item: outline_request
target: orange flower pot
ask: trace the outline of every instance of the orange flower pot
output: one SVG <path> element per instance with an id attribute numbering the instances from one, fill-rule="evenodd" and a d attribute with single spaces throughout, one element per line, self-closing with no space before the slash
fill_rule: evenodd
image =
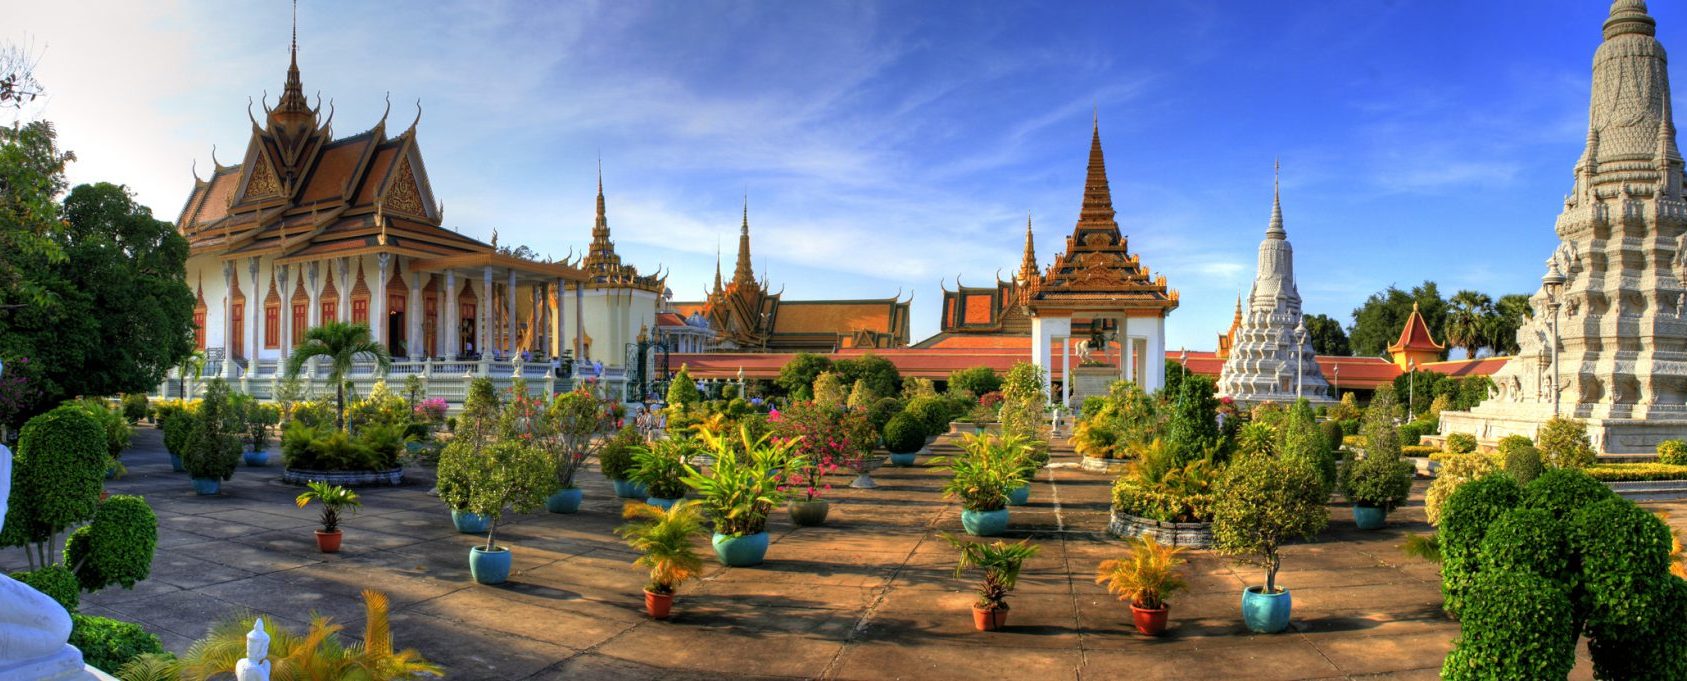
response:
<path id="1" fill-rule="evenodd" d="M 324 553 L 337 553 L 340 549 L 343 536 L 342 531 L 336 530 L 332 532 L 326 532 L 316 529 L 315 534 L 317 543 L 320 551 Z"/>
<path id="2" fill-rule="evenodd" d="M 1008 612 L 1008 608 L 990 609 L 982 609 L 974 606 L 972 610 L 975 628 L 980 631 L 992 631 L 1004 628 Z"/>
<path id="3" fill-rule="evenodd" d="M 1169 611 L 1169 604 L 1157 609 L 1140 608 L 1132 604 L 1131 608 L 1134 624 L 1140 633 L 1150 636 L 1161 636 L 1167 627 Z"/>
<path id="4" fill-rule="evenodd" d="M 645 597 L 645 606 L 649 615 L 655 619 L 667 619 L 670 615 L 674 594 L 662 594 L 653 592 L 648 589 L 644 591 Z"/>

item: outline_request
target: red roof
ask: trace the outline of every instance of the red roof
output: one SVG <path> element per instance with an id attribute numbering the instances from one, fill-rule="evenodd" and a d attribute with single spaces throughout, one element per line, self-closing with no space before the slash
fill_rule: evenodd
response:
<path id="1" fill-rule="evenodd" d="M 1440 352 L 1444 350 L 1445 346 L 1435 342 L 1415 303 L 1413 309 L 1397 341 L 1387 349 L 1391 354 L 1403 351 Z"/>
<path id="2" fill-rule="evenodd" d="M 677 327 L 686 325 L 685 319 L 678 314 L 667 312 L 660 312 L 656 314 L 656 326 L 661 327 Z"/>

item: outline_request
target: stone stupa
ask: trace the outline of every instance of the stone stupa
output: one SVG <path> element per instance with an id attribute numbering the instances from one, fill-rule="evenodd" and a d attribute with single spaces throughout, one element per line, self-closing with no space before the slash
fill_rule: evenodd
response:
<path id="1" fill-rule="evenodd" d="M 1264 239 L 1259 246 L 1256 277 L 1224 363 L 1218 384 L 1218 393 L 1242 403 L 1253 404 L 1268 401 L 1291 403 L 1299 397 L 1315 403 L 1331 403 L 1330 389 L 1318 366 L 1310 340 L 1304 329 L 1302 307 L 1293 273 L 1293 251 L 1284 228 L 1279 188 L 1274 181 L 1274 197 L 1272 211 Z"/>
<path id="2" fill-rule="evenodd" d="M 1555 224 L 1560 243 L 1547 261 L 1547 276 L 1529 301 L 1535 314 L 1518 330 L 1519 353 L 1494 376 L 1494 396 L 1468 412 L 1445 412 L 1441 417 L 1442 433 L 1470 433 L 1488 444 L 1513 433 L 1534 437 L 1538 426 L 1556 415 L 1583 420 L 1596 447 L 1605 454 L 1650 454 L 1661 439 L 1687 438 L 1687 290 L 1687 203 L 1683 199 L 1683 160 L 1676 143 L 1665 50 L 1655 38 L 1655 24 L 1643 0 L 1616 0 L 1603 27 L 1604 40 L 1595 53 L 1586 147 L 1574 170 L 1574 185 Z M 1547 279 L 1561 277 L 1563 284 L 1555 300 L 1549 296 Z"/>

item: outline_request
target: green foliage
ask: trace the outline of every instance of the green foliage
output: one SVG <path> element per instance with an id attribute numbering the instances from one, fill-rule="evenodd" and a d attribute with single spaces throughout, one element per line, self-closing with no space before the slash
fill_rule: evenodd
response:
<path id="1" fill-rule="evenodd" d="M 1323 439 L 1322 431 L 1318 427 L 1312 410 L 1306 400 L 1301 399 L 1289 410 L 1280 429 L 1276 451 L 1278 457 L 1290 460 L 1301 461 L 1313 467 L 1323 481 L 1325 498 L 1336 488 L 1338 473 L 1333 447 Z M 1389 460 L 1398 459 L 1397 455 L 1390 457 L 1386 451 L 1379 451 L 1378 455 Z"/>
<path id="2" fill-rule="evenodd" d="M 399 426 L 371 425 L 363 427 L 355 436 L 326 423 L 314 427 L 296 419 L 286 427 L 281 438 L 281 447 L 285 466 L 292 469 L 318 471 L 383 471 L 399 467 L 399 457 L 404 450 L 405 438 Z"/>
<path id="3" fill-rule="evenodd" d="M 115 459 L 130 445 L 133 428 L 120 410 L 108 404 L 103 399 L 85 398 L 70 403 L 82 408 L 99 423 L 104 434 L 107 453 Z"/>
<path id="4" fill-rule="evenodd" d="M 913 377 L 903 380 L 902 398 L 907 401 L 922 397 L 937 397 L 937 393 L 934 382 L 930 379 L 919 377 Z"/>
<path id="5" fill-rule="evenodd" d="M 848 398 L 848 390 L 843 383 L 843 379 L 837 372 L 824 372 L 815 380 L 812 391 L 814 397 L 813 401 L 818 405 L 829 408 L 844 408 Z"/>
<path id="6" fill-rule="evenodd" d="M 214 379 L 207 385 L 194 422 L 194 427 L 182 455 L 184 467 L 193 478 L 230 479 L 241 461 L 242 445 L 239 434 L 244 430 L 241 415 L 234 407 L 227 384 L 220 379 Z"/>
<path id="7" fill-rule="evenodd" d="M 1514 446 L 1502 454 L 1504 471 L 1521 485 L 1528 485 L 1542 474 L 1545 470 L 1541 455 L 1532 445 L 1526 444 L 1520 446 Z"/>
<path id="8" fill-rule="evenodd" d="M 247 445 L 254 451 L 261 451 L 267 447 L 271 431 L 280 421 L 280 411 L 277 406 L 261 402 L 256 399 L 249 398 L 240 401 L 240 409 Z"/>
<path id="9" fill-rule="evenodd" d="M 1311 540 L 1326 526 L 1329 517 L 1326 509 L 1327 491 L 1317 470 L 1303 461 L 1259 456 L 1241 458 L 1231 464 L 1221 484 L 1213 509 L 1213 529 L 1216 550 L 1266 569 L 1265 592 L 1276 593 L 1275 578 L 1281 563 L 1278 549 L 1286 542 L 1296 538 Z"/>
<path id="10" fill-rule="evenodd" d="M 679 501 L 666 510 L 646 504 L 630 503 L 624 507 L 624 517 L 631 522 L 615 529 L 639 555 L 634 563 L 650 569 L 650 577 L 645 588 L 656 594 L 673 594 L 682 583 L 695 577 L 702 570 L 703 560 L 693 546 L 693 538 L 706 533 L 698 501 Z"/>
<path id="11" fill-rule="evenodd" d="M 1031 442 L 1022 437 L 1013 435 L 969 434 L 963 436 L 961 453 L 953 456 L 935 458 L 931 464 L 947 471 L 951 475 L 944 487 L 945 498 L 958 498 L 966 510 L 981 512 L 999 510 L 1006 507 L 1009 492 L 1025 484 L 1025 468 Z"/>
<path id="12" fill-rule="evenodd" d="M 1343 495 L 1355 504 L 1382 508 L 1388 511 L 1405 503 L 1409 495 L 1414 469 L 1412 463 L 1396 458 L 1389 458 L 1379 453 L 1367 452 L 1363 457 L 1351 460 L 1344 468 L 1341 483 Z"/>
<path id="13" fill-rule="evenodd" d="M 956 578 L 963 576 L 969 568 L 978 568 L 983 574 L 978 590 L 979 598 L 974 607 L 986 610 L 1008 609 L 1006 599 L 1015 587 L 1024 562 L 1038 554 L 1040 547 L 1025 540 L 1010 544 L 1000 539 L 989 543 L 971 541 L 945 533 L 940 535 L 960 552 L 955 573 Z"/>
<path id="14" fill-rule="evenodd" d="M 1656 448 L 1659 464 L 1687 466 L 1687 443 L 1680 440 L 1666 440 L 1659 443 Z"/>
<path id="15" fill-rule="evenodd" d="M 1501 462 L 1491 455 L 1474 453 L 1465 455 L 1439 454 L 1430 457 L 1441 464 L 1425 495 L 1425 510 L 1428 521 L 1433 525 L 1440 525 L 1442 510 L 1446 502 L 1458 488 L 1469 482 L 1500 470 Z"/>
<path id="16" fill-rule="evenodd" d="M 844 386 L 852 386 L 857 381 L 865 381 L 868 389 L 875 395 L 889 396 L 900 394 L 902 382 L 899 372 L 893 363 L 884 358 L 868 352 L 857 358 L 844 359 L 836 361 L 831 369 L 838 374 Z"/>
<path id="17" fill-rule="evenodd" d="M 874 401 L 866 410 L 867 421 L 874 431 L 883 433 L 892 419 L 896 416 L 901 414 L 903 409 L 903 402 L 893 397 L 881 397 Z"/>
<path id="18" fill-rule="evenodd" d="M 1422 436 L 1435 433 L 1437 426 L 1436 422 L 1421 420 L 1404 423 L 1398 429 L 1398 438 L 1403 446 L 1420 444 Z"/>
<path id="19" fill-rule="evenodd" d="M 1304 315 L 1303 320 L 1315 355 L 1338 356 L 1347 356 L 1353 354 L 1349 339 L 1340 322 L 1333 318 L 1322 314 Z"/>
<path id="20" fill-rule="evenodd" d="M 160 426 L 163 431 L 163 442 L 168 453 L 179 457 L 184 454 L 189 443 L 193 432 L 196 427 L 194 414 L 184 410 L 179 410 L 170 413 L 160 418 Z"/>
<path id="21" fill-rule="evenodd" d="M 1565 525 L 1557 521 L 1549 511 L 1525 506 L 1513 509 L 1496 518 L 1487 528 L 1478 550 L 1478 563 L 1482 571 L 1517 571 L 1541 577 L 1566 589 L 1570 588 L 1570 568 L 1568 540 Z"/>
<path id="22" fill-rule="evenodd" d="M 109 460 L 104 434 L 99 423 L 83 409 L 69 404 L 30 419 L 22 429 L 13 465 L 11 498 L 0 536 L 0 546 L 19 546 L 45 542 L 72 525 L 94 517 Z"/>
<path id="23" fill-rule="evenodd" d="M 1446 450 L 1455 453 L 1468 453 L 1475 452 L 1478 444 L 1474 435 L 1463 433 L 1452 433 L 1447 436 L 1446 441 Z"/>
<path id="24" fill-rule="evenodd" d="M 714 462 L 706 475 L 686 463 L 683 484 L 698 491 L 706 513 L 714 522 L 715 534 L 736 537 L 765 532 L 768 513 L 787 499 L 781 476 L 786 469 L 801 466 L 801 458 L 794 454 L 795 441 L 773 442 L 769 435 L 754 440 L 743 430 L 735 436 L 720 436 L 707 432 L 701 433 L 705 446 L 714 455 Z"/>
<path id="25" fill-rule="evenodd" d="M 358 494 L 351 490 L 341 486 L 319 481 L 312 481 L 307 484 L 307 491 L 300 493 L 295 499 L 296 507 L 303 508 L 312 501 L 317 501 L 322 508 L 321 517 L 322 532 L 329 533 L 337 531 L 341 512 L 348 510 L 354 512 L 361 507 L 361 501 Z"/>
<path id="26" fill-rule="evenodd" d="M 810 400 L 814 398 L 812 388 L 819 375 L 833 369 L 831 360 L 824 356 L 808 353 L 798 353 L 782 368 L 774 383 L 782 389 L 794 400 Z"/>
<path id="27" fill-rule="evenodd" d="M 1192 374 L 1182 381 L 1172 403 L 1165 429 L 1165 443 L 1179 463 L 1186 463 L 1202 457 L 1220 443 L 1218 426 L 1216 421 L 1218 402 L 1214 393 L 1215 387 L 1211 378 Z"/>
<path id="28" fill-rule="evenodd" d="M 999 413 L 1003 434 L 1022 437 L 1028 440 L 1044 441 L 1048 439 L 1049 424 L 1046 414 L 1047 400 L 1042 369 L 1028 362 L 1016 362 L 1006 375 L 1001 389 L 1003 400 Z"/>
<path id="29" fill-rule="evenodd" d="M 328 363 L 328 380 L 335 386 L 337 426 L 345 428 L 345 381 L 356 359 L 372 360 L 380 371 L 384 371 L 391 366 L 391 357 L 386 346 L 374 340 L 367 325 L 329 321 L 305 331 L 304 341 L 297 346 L 288 357 L 284 376 L 295 379 L 308 361 L 318 357 L 326 358 Z"/>
<path id="30" fill-rule="evenodd" d="M 554 475 L 555 463 L 550 453 L 525 442 L 501 439 L 483 447 L 454 442 L 442 451 L 438 468 L 439 497 L 453 508 L 469 511 L 492 520 L 484 550 L 498 550 L 495 538 L 498 523 L 506 508 L 523 514 L 539 507 L 558 486 Z"/>
<path id="31" fill-rule="evenodd" d="M 121 401 L 121 408 L 124 417 L 131 425 L 146 418 L 150 415 L 150 404 L 146 394 L 139 392 L 131 392 L 123 395 Z"/>
<path id="32" fill-rule="evenodd" d="M 1677 579 L 1669 575 L 1671 536 L 1669 528 L 1656 516 L 1627 500 L 1613 496 L 1603 500 L 1583 505 L 1568 519 L 1570 542 L 1581 563 L 1580 585 L 1587 595 L 1587 631 L 1596 638 L 1631 638 L 1650 629 L 1652 621 L 1667 594 L 1657 582 L 1660 578 Z"/>
<path id="33" fill-rule="evenodd" d="M 54 564 L 39 569 L 11 573 L 10 577 L 46 595 L 70 612 L 75 612 L 79 606 L 80 586 L 75 574 L 68 568 L 62 565 Z"/>
<path id="34" fill-rule="evenodd" d="M 661 499 L 677 499 L 683 497 L 687 488 L 684 481 L 695 446 L 691 441 L 680 438 L 670 438 L 650 442 L 633 451 L 634 466 L 628 473 L 629 479 L 645 487 L 651 497 Z"/>
<path id="35" fill-rule="evenodd" d="M 1591 466 L 1582 470 L 1591 477 L 1602 482 L 1654 481 L 1669 480 L 1687 480 L 1687 465 L 1673 465 L 1657 463 L 1642 463 L 1638 464 L 1602 464 Z"/>
<path id="36" fill-rule="evenodd" d="M 903 413 L 921 424 L 924 436 L 929 437 L 943 433 L 947 430 L 949 422 L 948 409 L 939 397 L 916 397 L 909 401 L 904 409 Z"/>
<path id="37" fill-rule="evenodd" d="M 1615 491 L 1579 470 L 1552 469 L 1544 472 L 1523 488 L 1522 501 L 1527 507 L 1543 509 L 1552 513 L 1555 518 L 1566 521 L 1584 507 L 1616 497 Z"/>
<path id="38" fill-rule="evenodd" d="M 1653 576 L 1636 586 L 1652 595 L 1653 612 L 1644 628 L 1626 631 L 1590 631 L 1589 649 L 1593 664 L 1595 678 L 1655 681 L 1670 681 L 1687 678 L 1687 647 L 1681 644 L 1687 636 L 1687 580 L 1671 576 L 1661 577 Z"/>
<path id="39" fill-rule="evenodd" d="M 1488 475 L 1459 486 L 1447 500 L 1441 514 L 1437 535 L 1442 557 L 1442 584 L 1446 611 L 1456 615 L 1461 614 L 1481 571 L 1480 550 L 1487 531 L 1494 521 L 1522 503 L 1523 492 L 1514 480 L 1505 475 Z"/>
<path id="40" fill-rule="evenodd" d="M 462 411 L 458 418 L 458 425 L 451 428 L 460 437 L 483 441 L 493 436 L 502 407 L 493 382 L 488 377 L 478 377 L 470 382 Z"/>
<path id="41" fill-rule="evenodd" d="M 1130 473 L 1119 478 L 1112 488 L 1112 507 L 1122 513 L 1164 522 L 1205 522 L 1210 520 L 1217 487 L 1224 471 L 1220 465 L 1205 458 L 1179 465 L 1175 462 L 1173 453 L 1157 440 L 1140 449 L 1140 457 Z"/>
<path id="42" fill-rule="evenodd" d="M 883 437 L 886 449 L 892 453 L 903 454 L 917 452 L 925 443 L 925 426 L 907 413 L 901 413 L 893 417 L 885 427 Z"/>
<path id="43" fill-rule="evenodd" d="M 950 392 L 964 391 L 976 396 L 980 396 L 1002 389 L 1002 378 L 991 368 L 984 366 L 979 366 L 965 369 L 957 369 L 951 372 L 947 381 L 947 387 Z"/>
<path id="44" fill-rule="evenodd" d="M 1345 434 L 1342 423 L 1332 420 L 1326 420 L 1318 423 L 1319 430 L 1328 449 L 1333 453 L 1341 448 Z"/>
<path id="45" fill-rule="evenodd" d="M 702 402 L 702 396 L 689 372 L 688 366 L 682 364 L 679 370 L 673 377 L 667 392 L 666 403 L 672 407 L 678 407 L 682 412 Z"/>
<path id="46" fill-rule="evenodd" d="M 1427 281 L 1408 292 L 1392 286 L 1371 296 L 1351 314 L 1355 322 L 1349 331 L 1350 345 L 1355 356 L 1379 356 L 1385 354 L 1388 346 L 1398 338 L 1416 303 L 1429 329 L 1434 330 L 1443 329 L 1447 311 L 1447 303 L 1441 298 L 1437 284 Z"/>
<path id="47" fill-rule="evenodd" d="M 598 451 L 599 468 L 604 475 L 613 480 L 626 480 L 634 465 L 633 453 L 644 441 L 635 428 L 629 425 L 622 428 L 609 438 Z"/>
<path id="48" fill-rule="evenodd" d="M 865 410 L 873 404 L 878 398 L 870 389 L 865 379 L 857 379 L 853 384 L 846 402 L 846 406 L 851 409 Z"/>
<path id="49" fill-rule="evenodd" d="M 279 624 L 280 618 L 262 615 L 263 628 L 270 638 L 268 661 L 272 664 L 272 678 L 278 680 L 323 680 L 392 681 L 442 675 L 442 669 L 424 659 L 413 649 L 398 650 L 393 642 L 388 598 L 380 592 L 365 588 L 362 593 L 365 606 L 360 643 L 351 643 L 340 638 L 344 627 L 326 616 L 311 614 L 309 632 L 301 634 Z M 253 629 L 258 615 L 240 614 L 214 623 L 206 637 L 194 642 L 176 666 L 179 678 L 203 681 L 230 679 L 238 661 L 246 655 L 246 634 Z"/>
<path id="50" fill-rule="evenodd" d="M 1586 432 L 1586 424 L 1578 420 L 1555 417 L 1541 426 L 1537 435 L 1537 445 L 1547 466 L 1553 468 L 1584 468 L 1595 463 L 1596 456 Z"/>
<path id="51" fill-rule="evenodd" d="M 115 495 L 100 503 L 91 523 L 76 530 L 65 544 L 65 563 L 72 567 L 83 590 L 92 592 L 115 584 L 127 589 L 149 576 L 157 542 L 157 517 L 141 496 Z"/>
<path id="52" fill-rule="evenodd" d="M 1442 678 L 1452 681 L 1466 681 L 1562 679 L 1567 677 L 1575 663 L 1576 630 L 1571 599 L 1562 586 L 1542 577 L 1521 571 L 1497 571 L 1483 574 L 1473 582 L 1472 589 L 1484 597 L 1473 600 L 1463 616 L 1461 634 L 1443 663 Z"/>
<path id="53" fill-rule="evenodd" d="M 73 625 L 69 643 L 81 651 L 86 664 L 102 670 L 117 670 L 136 657 L 146 654 L 164 654 L 164 649 L 158 637 L 148 632 L 138 624 L 102 617 L 79 614 L 72 614 Z"/>

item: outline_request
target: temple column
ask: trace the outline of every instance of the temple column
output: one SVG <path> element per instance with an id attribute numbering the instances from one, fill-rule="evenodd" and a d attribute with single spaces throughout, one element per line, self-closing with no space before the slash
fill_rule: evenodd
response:
<path id="1" fill-rule="evenodd" d="M 290 265 L 275 265 L 280 282 L 281 304 L 281 310 L 277 320 L 280 325 L 279 340 L 278 374 L 282 372 L 291 349 L 292 305 L 293 291 L 290 278 L 291 269 Z"/>
<path id="2" fill-rule="evenodd" d="M 232 336 L 233 332 L 232 322 L 233 302 L 233 281 L 235 273 L 235 262 L 227 259 L 223 264 L 223 273 L 225 284 L 223 302 L 223 318 L 222 322 L 223 336 L 223 353 L 222 374 L 224 378 L 233 378 Z"/>
<path id="3" fill-rule="evenodd" d="M 504 349 L 507 355 L 511 356 L 515 354 L 517 341 L 516 334 L 516 324 L 518 316 L 516 291 L 517 287 L 516 272 L 511 268 L 507 273 L 506 294 L 506 303 L 505 338 Z"/>
<path id="4" fill-rule="evenodd" d="M 1069 337 L 1071 333 L 1071 318 L 1048 318 L 1039 316 L 1032 319 L 1032 363 L 1042 370 L 1043 387 L 1046 394 L 1050 390 L 1052 377 L 1051 357 L 1052 341 L 1058 337 Z M 1071 376 L 1064 376 L 1063 382 L 1070 381 Z"/>
<path id="5" fill-rule="evenodd" d="M 477 306 L 477 351 L 484 357 L 491 357 L 492 353 L 489 344 L 492 333 L 491 325 L 493 302 L 492 267 L 488 265 L 483 268 L 483 292 L 479 298 L 480 302 Z"/>
<path id="6" fill-rule="evenodd" d="M 558 278 L 555 283 L 555 310 L 552 318 L 554 349 L 552 349 L 553 356 L 562 357 L 564 353 L 564 343 L 566 327 L 563 305 L 564 297 L 566 290 L 563 278 Z"/>
<path id="7" fill-rule="evenodd" d="M 579 361 L 584 359 L 584 348 L 583 344 L 584 336 L 583 311 L 584 293 L 584 282 L 576 282 L 575 287 L 575 314 L 576 321 L 574 351 L 574 360 Z"/>
<path id="8" fill-rule="evenodd" d="M 387 285 L 391 255 L 387 253 L 378 253 L 377 258 L 378 267 L 377 284 L 371 288 L 370 314 L 371 337 L 377 344 L 386 345 L 390 350 L 389 321 L 387 314 Z"/>
<path id="9" fill-rule="evenodd" d="M 1062 350 L 1062 361 L 1063 377 L 1061 394 L 1059 404 L 1065 408 L 1070 408 L 1072 380 L 1071 354 L 1071 336 L 1060 337 L 1060 346 Z"/>
<path id="10" fill-rule="evenodd" d="M 319 281 L 320 262 L 310 262 L 306 267 L 308 305 L 306 318 L 307 328 L 319 326 L 321 322 L 320 315 L 320 303 L 321 289 Z"/>
<path id="11" fill-rule="evenodd" d="M 258 368 L 257 362 L 261 356 L 264 319 L 262 303 L 267 292 L 259 283 L 259 257 L 249 257 L 248 262 L 248 272 L 255 293 L 248 298 L 249 318 L 254 321 L 250 325 L 250 335 L 252 339 L 249 352 L 248 374 L 254 374 Z"/>
<path id="12" fill-rule="evenodd" d="M 413 361 L 418 361 L 423 357 L 424 319 L 425 314 L 422 289 L 423 274 L 412 270 L 411 278 L 412 282 L 408 294 L 408 301 L 406 313 L 406 348 L 409 358 Z"/>
<path id="13" fill-rule="evenodd" d="M 443 356 L 450 359 L 457 359 L 459 354 L 459 345 L 460 341 L 457 320 L 457 291 L 455 285 L 455 271 L 447 269 L 445 273 L 445 295 L 442 297 L 444 308 L 441 312 L 439 322 L 441 326 L 440 334 L 441 342 L 440 349 Z"/>
<path id="14" fill-rule="evenodd" d="M 1147 386 L 1145 390 L 1152 392 L 1160 389 L 1166 384 L 1165 350 L 1165 318 L 1162 313 L 1154 318 L 1146 340 L 1146 356 L 1144 360 L 1144 369 Z"/>
<path id="15" fill-rule="evenodd" d="M 336 321 L 350 321 L 350 305 L 351 293 L 355 284 L 350 278 L 350 258 L 336 258 L 339 277 L 339 282 L 338 286 L 342 289 L 339 293 L 337 302 Z"/>

